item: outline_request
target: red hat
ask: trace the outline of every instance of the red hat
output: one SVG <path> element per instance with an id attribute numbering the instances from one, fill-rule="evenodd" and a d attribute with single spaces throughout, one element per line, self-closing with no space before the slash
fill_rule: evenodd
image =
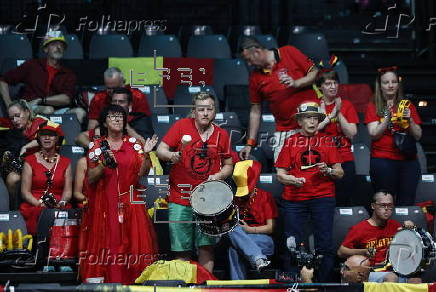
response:
<path id="1" fill-rule="evenodd" d="M 40 131 L 50 131 L 55 133 L 60 137 L 64 137 L 64 134 L 62 130 L 61 125 L 48 120 L 47 122 L 40 125 L 38 131 L 38 135 Z"/>
<path id="2" fill-rule="evenodd" d="M 233 179 L 237 186 L 237 190 L 235 196 L 240 197 L 245 196 L 253 192 L 259 179 L 261 171 L 261 165 L 258 161 L 252 160 L 245 160 L 236 163 L 234 168 L 233 175 Z"/>

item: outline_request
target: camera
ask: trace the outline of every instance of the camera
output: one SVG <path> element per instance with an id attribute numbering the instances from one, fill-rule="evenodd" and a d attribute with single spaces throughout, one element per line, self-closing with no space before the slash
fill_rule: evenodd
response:
<path id="1" fill-rule="evenodd" d="M 49 208 L 54 208 L 56 207 L 58 203 L 56 199 L 52 193 L 47 191 L 44 191 L 44 192 L 40 199 L 42 200 L 45 205 Z"/>
<path id="2" fill-rule="evenodd" d="M 303 242 L 302 244 L 301 242 L 299 249 L 297 251 L 297 247 L 295 242 L 295 238 L 292 236 L 287 239 L 287 246 L 291 253 L 292 260 L 293 262 L 292 264 L 296 265 L 300 268 L 304 266 L 306 266 L 306 268 L 310 269 L 314 268 L 315 270 L 318 269 L 321 263 L 323 256 L 324 255 L 317 255 L 316 252 L 307 252 Z"/>
<path id="3" fill-rule="evenodd" d="M 100 148 L 102 152 L 103 158 L 104 162 L 103 160 L 104 165 L 108 167 L 113 169 L 117 167 L 117 163 L 114 158 L 110 155 L 108 151 L 110 150 L 109 144 L 108 144 L 107 140 L 102 140 L 101 143 Z"/>

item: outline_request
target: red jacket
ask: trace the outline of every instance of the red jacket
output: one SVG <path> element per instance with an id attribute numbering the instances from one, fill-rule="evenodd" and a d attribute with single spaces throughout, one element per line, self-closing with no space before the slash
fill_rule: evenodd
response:
<path id="1" fill-rule="evenodd" d="M 75 95 L 76 77 L 73 71 L 65 67 L 61 66 L 58 70 L 54 77 L 48 92 L 47 91 L 47 81 L 48 77 L 47 68 L 47 59 L 33 59 L 25 62 L 18 67 L 4 74 L 0 79 L 10 85 L 13 85 L 24 82 L 25 86 L 19 97 L 27 100 L 28 101 L 39 98 L 61 94 L 67 94 L 72 100 Z"/>

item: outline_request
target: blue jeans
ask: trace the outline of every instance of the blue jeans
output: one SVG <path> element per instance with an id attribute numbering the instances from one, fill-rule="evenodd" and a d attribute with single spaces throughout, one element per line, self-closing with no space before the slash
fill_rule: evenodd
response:
<path id="1" fill-rule="evenodd" d="M 241 226 L 236 226 L 232 232 L 228 233 L 228 237 L 231 243 L 228 253 L 230 268 L 230 276 L 232 280 L 241 280 L 246 279 L 247 264 L 251 264 L 254 268 L 255 262 L 258 258 L 266 258 L 267 255 L 272 255 L 274 252 L 274 243 L 271 237 L 265 234 L 256 234 L 246 233 Z"/>
<path id="2" fill-rule="evenodd" d="M 332 233 L 334 212 L 336 203 L 335 198 L 329 197 L 296 202 L 283 200 L 285 233 L 286 238 L 294 235 L 297 247 L 304 241 L 305 230 L 304 229 L 310 216 L 312 220 L 314 234 L 316 254 L 323 255 L 322 261 L 318 271 L 318 282 L 324 282 L 328 281 L 334 265 L 335 252 L 332 246 Z M 290 260 L 291 256 L 287 247 L 286 250 L 289 260 L 285 265 L 285 270 L 289 272 L 298 272 L 297 267 L 291 265 Z M 309 252 L 308 247 L 305 252 Z"/>
<path id="3" fill-rule="evenodd" d="M 411 206 L 415 204 L 416 190 L 421 175 L 419 163 L 417 160 L 395 160 L 379 158 L 371 158 L 370 167 L 370 174 L 373 187 L 375 192 L 381 189 L 390 190 L 396 197 L 395 202 L 397 206 Z"/>

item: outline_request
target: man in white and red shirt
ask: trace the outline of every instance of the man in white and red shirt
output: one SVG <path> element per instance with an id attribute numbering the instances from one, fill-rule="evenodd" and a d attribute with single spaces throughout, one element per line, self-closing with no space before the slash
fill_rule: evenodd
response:
<path id="1" fill-rule="evenodd" d="M 198 185 L 208 180 L 224 180 L 232 174 L 233 167 L 230 138 L 226 131 L 213 123 L 216 114 L 215 97 L 203 91 L 194 96 L 193 101 L 192 118 L 181 119 L 174 124 L 163 138 L 157 150 L 159 159 L 173 163 L 169 175 L 169 221 L 176 222 L 169 224 L 171 246 L 171 250 L 176 253 L 176 259 L 189 260 L 191 256 L 191 252 L 194 245 L 198 247 L 198 261 L 212 273 L 214 264 L 214 246 L 217 238 L 201 233 L 196 225 L 191 223 L 176 223 L 178 221 L 190 221 L 194 220 L 192 208 L 190 204 L 190 192 Z M 188 143 L 182 143 L 182 137 L 190 136 L 190 140 L 183 139 Z"/>
<path id="2" fill-rule="evenodd" d="M 104 81 L 106 89 L 95 94 L 95 95 L 91 101 L 89 108 L 88 117 L 89 120 L 88 125 L 88 129 L 95 129 L 98 125 L 98 120 L 101 110 L 112 103 L 111 101 L 113 90 L 119 88 L 124 87 L 128 89 L 131 93 L 132 98 L 128 113 L 139 113 L 146 116 L 151 116 L 151 112 L 148 104 L 146 95 L 139 90 L 131 87 L 129 85 L 125 85 L 125 80 L 122 71 L 118 68 L 112 67 L 107 69 L 104 73 Z"/>
<path id="3" fill-rule="evenodd" d="M 286 46 L 276 49 L 269 50 L 264 47 L 256 40 L 252 38 L 245 38 L 241 43 L 241 56 L 246 60 L 248 64 L 255 67 L 254 71 L 251 73 L 249 81 L 249 90 L 251 106 L 250 111 L 250 118 L 248 136 L 246 146 L 241 150 L 240 155 L 242 159 L 247 159 L 252 148 L 257 144 L 256 139 L 261 120 L 261 109 L 263 101 L 268 101 L 270 110 L 275 119 L 276 126 L 275 139 L 276 143 L 271 145 L 274 149 L 274 160 L 276 161 L 285 139 L 297 132 L 298 126 L 296 122 L 292 117 L 295 114 L 297 106 L 304 101 L 317 101 L 317 96 L 312 86 L 318 71 L 311 60 L 295 47 L 291 46 Z"/>
<path id="4" fill-rule="evenodd" d="M 297 123 L 301 127 L 301 131 L 287 139 L 275 164 L 278 180 L 285 185 L 282 195 L 285 221 L 285 237 L 294 237 L 297 245 L 304 241 L 304 227 L 310 213 L 314 224 L 315 246 L 316 253 L 323 256 L 318 276 L 320 282 L 328 281 L 334 262 L 334 252 L 332 248 L 332 229 L 335 204 L 335 185 L 334 180 L 342 178 L 343 172 L 341 165 L 341 159 L 332 137 L 318 133 L 318 123 L 325 118 L 325 114 L 321 113 L 319 105 L 313 102 L 306 102 L 298 105 L 296 116 Z M 289 271 L 295 271 L 295 267 L 288 267 Z"/>

